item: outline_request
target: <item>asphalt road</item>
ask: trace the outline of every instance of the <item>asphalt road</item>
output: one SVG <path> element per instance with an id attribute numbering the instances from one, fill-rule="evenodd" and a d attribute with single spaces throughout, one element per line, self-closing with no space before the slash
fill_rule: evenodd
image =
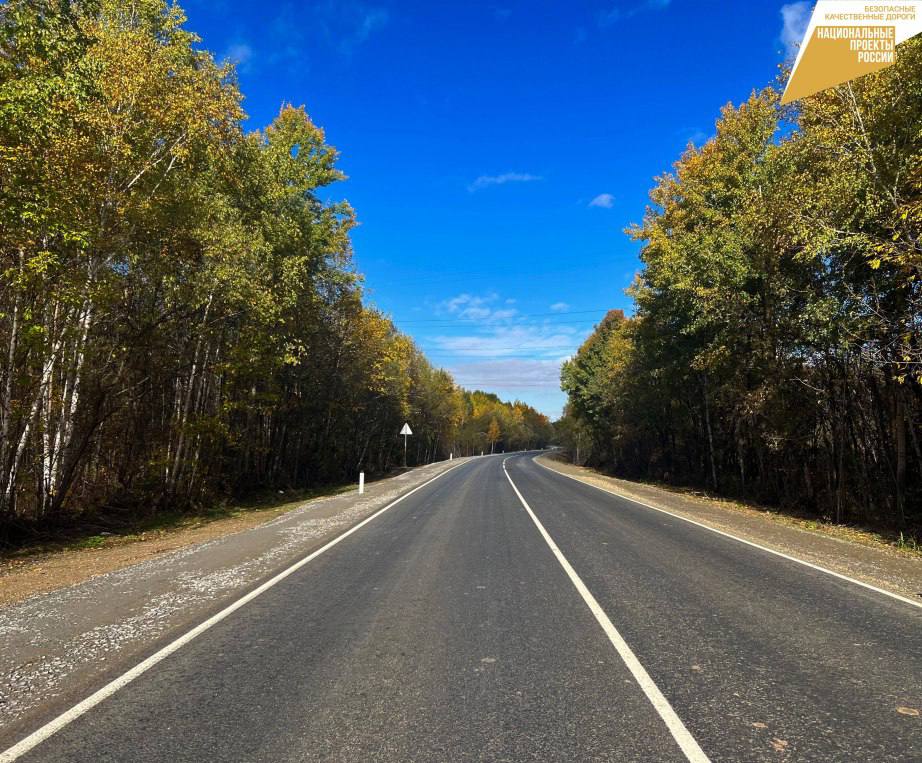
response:
<path id="1" fill-rule="evenodd" d="M 922 719 L 910 711 L 922 707 L 922 610 L 560 476 L 518 456 L 483 458 L 460 466 L 417 491 L 229 615 L 18 758 L 23 761 L 483 761 L 922 760 Z"/>

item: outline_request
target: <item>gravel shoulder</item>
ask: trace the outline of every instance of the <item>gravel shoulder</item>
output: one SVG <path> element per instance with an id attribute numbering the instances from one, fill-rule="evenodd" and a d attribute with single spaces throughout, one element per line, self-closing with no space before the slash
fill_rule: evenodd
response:
<path id="1" fill-rule="evenodd" d="M 10 603 L 0 607 L 0 748 L 58 713 L 165 643 L 220 609 L 268 577 L 316 549 L 408 491 L 469 459 L 456 459 L 410 470 L 395 477 L 370 483 L 361 497 L 354 491 L 239 516 L 107 548 L 74 550 L 43 555 L 19 566 L 7 564 L 0 577 L 1 598 Z"/>
<path id="2" fill-rule="evenodd" d="M 125 535 L 119 534 L 94 536 L 83 543 L 76 542 L 69 546 L 44 550 L 23 550 L 0 556 L 0 608 L 22 601 L 32 596 L 75 585 L 98 575 L 117 570 L 170 552 L 256 527 L 318 499 L 348 492 L 347 489 L 332 489 L 325 494 L 262 507 L 242 508 L 219 518 L 189 516 L 177 525 Z"/>
<path id="3" fill-rule="evenodd" d="M 877 540 L 871 534 L 844 528 L 817 526 L 776 513 L 733 502 L 690 495 L 656 486 L 611 477 L 585 467 L 576 466 L 551 456 L 539 456 L 535 461 L 546 467 L 635 501 L 648 504 L 774 550 L 817 565 L 922 603 L 922 555 L 901 550 Z"/>

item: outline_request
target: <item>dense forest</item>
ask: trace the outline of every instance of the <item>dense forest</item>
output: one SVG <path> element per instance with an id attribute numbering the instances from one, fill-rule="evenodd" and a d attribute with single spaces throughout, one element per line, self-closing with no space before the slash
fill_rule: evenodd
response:
<path id="1" fill-rule="evenodd" d="M 901 44 L 896 66 L 782 108 L 775 88 L 756 93 L 738 108 L 724 107 L 715 136 L 699 148 L 690 145 L 670 174 L 658 178 L 645 219 L 629 233 L 641 243 L 642 270 L 629 292 L 637 305 L 633 318 L 612 310 L 562 371 L 562 384 L 570 399 L 559 431 L 573 453 L 580 446 L 580 459 L 624 475 L 698 487 L 793 509 L 835 521 L 918 529 L 922 523 L 922 87 L 922 40 Z"/>
<path id="2" fill-rule="evenodd" d="M 349 233 L 356 220 L 348 203 L 325 203 L 318 192 L 341 179 L 336 153 L 302 108 L 286 106 L 264 131 L 243 133 L 241 99 L 232 65 L 218 64 L 185 27 L 181 9 L 162 0 L 10 0 L 0 13 L 0 530 L 55 524 L 94 512 L 174 510 L 266 488 L 301 487 L 354 479 L 359 470 L 381 474 L 402 461 L 401 425 L 411 421 L 410 465 L 465 453 L 545 445 L 551 433 L 549 420 L 524 404 L 505 404 L 492 395 L 462 391 L 380 312 L 363 305 L 361 279 L 352 265 Z"/>

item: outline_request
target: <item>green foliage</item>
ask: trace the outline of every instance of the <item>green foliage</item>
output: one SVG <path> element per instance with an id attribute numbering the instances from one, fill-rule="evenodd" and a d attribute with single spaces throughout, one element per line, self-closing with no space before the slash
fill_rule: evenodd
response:
<path id="1" fill-rule="evenodd" d="M 530 407 L 458 389 L 447 373 L 431 366 L 409 338 L 400 334 L 386 316 L 363 306 L 360 280 L 352 267 L 350 233 L 356 221 L 349 204 L 322 202 L 317 191 L 343 179 L 336 151 L 302 108 L 286 106 L 263 132 L 243 134 L 241 100 L 232 67 L 219 67 L 188 30 L 181 9 L 165 0 L 88 0 L 11 0 L 0 7 L 0 523 L 52 522 L 116 506 L 162 513 L 267 488 L 303 488 L 388 470 L 401 456 L 399 428 L 412 421 L 411 464 L 481 449 L 490 418 L 501 428 L 492 441 L 497 448 L 544 444 L 550 423 Z"/>
<path id="2" fill-rule="evenodd" d="M 922 410 L 922 250 L 919 230 L 922 176 L 922 42 L 914 40 L 901 46 L 898 66 L 806 99 L 795 109 L 782 110 L 772 88 L 752 95 L 742 106 L 723 108 L 714 138 L 700 148 L 689 147 L 671 173 L 659 179 L 643 223 L 629 231 L 642 245 L 643 270 L 631 291 L 638 309 L 633 319 L 610 313 L 562 372 L 562 385 L 570 401 L 558 430 L 572 453 L 581 435 L 584 456 L 626 475 L 698 485 L 812 511 L 827 518 L 903 526 L 922 523 L 922 458 L 920 424 Z"/>

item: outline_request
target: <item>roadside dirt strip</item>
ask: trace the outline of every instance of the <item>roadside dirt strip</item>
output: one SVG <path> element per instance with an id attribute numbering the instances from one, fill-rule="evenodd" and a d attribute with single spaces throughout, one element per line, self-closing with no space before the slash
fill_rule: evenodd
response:
<path id="1" fill-rule="evenodd" d="M 765 512 L 713 500 L 683 495 L 658 487 L 605 476 L 585 467 L 580 467 L 546 456 L 540 456 L 534 460 L 540 465 L 628 499 L 657 508 L 777 552 L 832 571 L 906 598 L 922 606 L 922 557 L 903 553 L 895 549 L 866 545 L 787 524 Z"/>
<path id="2" fill-rule="evenodd" d="M 144 657 L 159 644 L 195 624 L 277 570 L 306 555 L 408 491 L 469 459 L 457 459 L 415 469 L 396 477 L 369 484 L 363 496 L 352 493 L 316 499 L 265 524 L 202 543 L 190 545 L 137 564 L 92 577 L 79 584 L 35 596 L 0 609 L 0 740 L 10 738 L 40 707 L 42 716 L 53 712 L 69 698 L 97 685 L 119 663 Z"/>

